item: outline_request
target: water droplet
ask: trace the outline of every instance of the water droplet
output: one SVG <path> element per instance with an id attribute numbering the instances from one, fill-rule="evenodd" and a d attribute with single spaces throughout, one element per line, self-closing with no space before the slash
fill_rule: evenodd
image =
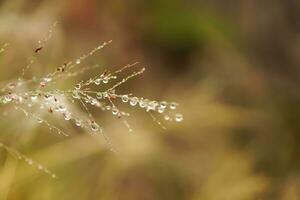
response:
<path id="1" fill-rule="evenodd" d="M 81 98 L 78 92 L 79 91 L 74 90 L 72 93 L 72 97 L 76 99 L 80 99 Z"/>
<path id="2" fill-rule="evenodd" d="M 48 76 L 44 78 L 44 81 L 47 82 L 51 82 L 52 81 L 52 77 L 50 76 Z"/>
<path id="3" fill-rule="evenodd" d="M 175 117 L 175 121 L 178 122 L 184 121 L 183 120 L 183 115 L 181 114 L 176 114 Z"/>
<path id="4" fill-rule="evenodd" d="M 30 97 L 32 102 L 36 102 L 38 97 L 37 95 L 31 95 L 31 97 Z"/>
<path id="5" fill-rule="evenodd" d="M 112 110 L 112 114 L 115 115 L 116 115 L 120 112 L 119 111 L 115 106 Z"/>
<path id="6" fill-rule="evenodd" d="M 77 59 L 76 62 L 76 64 L 80 64 L 81 63 L 80 59 Z"/>
<path id="7" fill-rule="evenodd" d="M 144 100 L 142 98 L 139 102 L 139 106 L 142 108 L 146 107 L 146 104 Z"/>
<path id="8" fill-rule="evenodd" d="M 103 96 L 101 92 L 98 92 L 96 95 L 97 100 L 98 99 L 102 99 Z"/>
<path id="9" fill-rule="evenodd" d="M 166 101 L 162 101 L 161 103 L 160 101 L 160 107 L 162 108 L 166 108 L 167 106 L 167 102 Z"/>
<path id="10" fill-rule="evenodd" d="M 129 99 L 128 95 L 123 95 L 121 98 L 124 103 L 126 103 L 130 100 Z"/>
<path id="11" fill-rule="evenodd" d="M 99 130 L 99 126 L 96 122 L 92 122 L 91 125 L 91 127 L 92 131 L 96 131 L 95 132 Z"/>
<path id="12" fill-rule="evenodd" d="M 75 87 L 75 89 L 79 90 L 81 88 L 81 84 L 76 84 Z"/>
<path id="13" fill-rule="evenodd" d="M 91 100 L 91 105 L 97 105 L 98 104 L 98 100 L 94 98 L 92 99 Z"/>
<path id="14" fill-rule="evenodd" d="M 109 82 L 109 78 L 108 77 L 104 77 L 103 79 L 103 83 L 107 84 Z"/>
<path id="15" fill-rule="evenodd" d="M 69 120 L 71 119 L 71 114 L 69 113 L 63 113 L 63 115 L 64 119 L 68 121 Z"/>
<path id="16" fill-rule="evenodd" d="M 164 118 L 167 122 L 168 121 L 170 120 L 170 116 L 166 115 L 165 114 Z"/>
<path id="17" fill-rule="evenodd" d="M 79 127 L 82 125 L 82 121 L 78 119 L 75 121 L 76 126 L 80 126 Z"/>
<path id="18" fill-rule="evenodd" d="M 130 104 L 131 106 L 135 106 L 138 102 L 138 98 L 136 97 L 134 97 L 130 99 Z"/>
<path id="19" fill-rule="evenodd" d="M 6 95 L 4 98 L 5 101 L 8 102 L 12 101 L 12 96 L 10 95 Z"/>
<path id="20" fill-rule="evenodd" d="M 1 98 L 1 102 L 4 104 L 9 103 L 4 99 L 6 98 Z"/>
<path id="21" fill-rule="evenodd" d="M 158 112 L 160 113 L 162 113 L 166 110 L 164 108 L 160 107 L 158 107 Z"/>
<path id="22" fill-rule="evenodd" d="M 101 80 L 102 79 L 98 78 L 93 82 L 97 85 L 100 85 L 101 81 Z"/>
<path id="23" fill-rule="evenodd" d="M 175 110 L 177 105 L 175 102 L 172 102 L 170 105 L 170 109 Z"/>
<path id="24" fill-rule="evenodd" d="M 29 165 L 33 165 L 33 161 L 31 159 L 27 159 L 26 161 Z"/>
<path id="25" fill-rule="evenodd" d="M 39 118 L 37 118 L 37 122 L 39 123 L 43 123 L 43 119 Z"/>
<path id="26" fill-rule="evenodd" d="M 58 111 L 63 112 L 67 111 L 66 110 L 66 107 L 62 105 L 61 104 L 58 108 Z"/>

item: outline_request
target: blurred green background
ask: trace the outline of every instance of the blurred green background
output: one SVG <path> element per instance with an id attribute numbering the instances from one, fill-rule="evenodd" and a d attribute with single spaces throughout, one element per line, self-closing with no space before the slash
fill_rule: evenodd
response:
<path id="1" fill-rule="evenodd" d="M 113 43 L 95 56 L 89 58 L 87 63 L 104 65 L 111 70 L 139 60 L 147 69 L 146 73 L 123 86 L 121 90 L 132 92 L 137 95 L 154 99 L 174 100 L 180 103 L 179 110 L 185 115 L 182 123 L 166 123 L 167 130 L 163 130 L 154 123 L 149 115 L 137 109 L 127 108 L 132 114 L 130 120 L 134 132 L 129 134 L 123 124 L 111 116 L 96 112 L 97 118 L 121 153 L 120 157 L 107 150 L 102 138 L 83 133 L 68 123 L 54 119 L 52 122 L 73 135 L 68 138 L 57 137 L 45 127 L 6 107 L 1 107 L 0 139 L 25 154 L 42 163 L 58 175 L 59 179 L 55 180 L 0 150 L 0 199 L 49 200 L 58 199 L 69 200 L 93 199 L 154 200 L 261 200 L 296 200 L 300 198 L 300 103 L 300 1 L 268 0 L 223 1 L 211 0 L 131 0 L 127 1 L 115 0 L 108 1 L 84 0 L 46 1 L 0 0 L 0 43 L 11 43 L 5 53 L 0 56 L 0 79 L 5 80 L 17 78 L 37 44 L 55 21 L 59 23 L 38 61 L 26 76 L 39 76 L 52 71 L 64 62 L 78 57 L 83 53 L 101 43 L 112 39 Z M 79 76 L 78 81 L 92 76 L 91 72 Z M 61 88 L 72 83 L 63 83 Z"/>

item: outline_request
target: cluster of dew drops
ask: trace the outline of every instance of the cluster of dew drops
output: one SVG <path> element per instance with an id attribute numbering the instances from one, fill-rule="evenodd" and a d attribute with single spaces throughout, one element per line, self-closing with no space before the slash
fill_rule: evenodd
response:
<path id="1" fill-rule="evenodd" d="M 47 92 L 40 90 L 18 93 L 10 92 L 0 97 L 0 102 L 3 104 L 14 103 L 17 105 L 25 105 L 30 108 L 37 104 L 39 105 L 41 109 L 47 108 L 50 113 L 56 112 L 61 113 L 66 121 L 74 120 L 76 125 L 80 127 L 90 126 L 91 130 L 95 132 L 99 130 L 99 126 L 93 119 L 86 120 L 82 120 L 73 115 L 61 101 L 60 99 L 67 96 L 72 97 L 71 101 L 80 100 L 84 105 L 88 104 L 100 108 L 104 111 L 109 111 L 120 118 L 123 116 L 129 116 L 128 113 L 120 111 L 113 102 L 116 99 L 120 99 L 123 103 L 127 103 L 131 106 L 137 106 L 144 109 L 148 112 L 153 111 L 164 115 L 164 119 L 167 121 L 173 121 L 180 122 L 184 119 L 182 114 L 171 112 L 177 109 L 178 104 L 174 102 L 169 103 L 165 101 L 160 102 L 143 98 L 136 97 L 131 94 L 121 94 L 123 95 L 116 94 L 114 89 L 102 92 L 98 91 L 83 90 L 82 86 L 87 85 L 94 84 L 98 86 L 101 83 L 107 84 L 112 79 L 116 79 L 116 76 L 104 76 L 104 77 L 88 80 L 85 84 L 80 83 L 76 84 L 73 89 L 66 92 L 57 89 L 53 91 Z M 38 123 L 44 122 L 41 118 L 31 114 L 37 118 Z M 44 81 L 51 82 L 50 78 L 44 79 Z M 13 89 L 14 85 L 10 84 L 10 89 Z M 112 105 L 102 102 L 106 100 Z M 42 82 L 42 87 L 44 87 L 44 82 Z"/>
<path id="2" fill-rule="evenodd" d="M 1 142 L 0 143 L 0 147 L 5 149 L 8 152 L 15 156 L 17 159 L 22 160 L 30 166 L 32 166 L 43 172 L 51 177 L 51 178 L 56 179 L 58 178 L 56 174 L 52 172 L 47 168 L 43 165 L 39 163 L 38 163 L 30 158 L 24 155 L 18 151 L 6 145 Z"/>
<path id="3" fill-rule="evenodd" d="M 183 115 L 179 113 L 175 113 L 178 103 L 172 102 L 150 100 L 146 98 L 133 96 L 132 94 L 116 94 L 116 88 L 128 81 L 130 79 L 141 74 L 145 71 L 145 68 L 133 72 L 128 76 L 115 83 L 106 90 L 104 91 L 93 91 L 89 88 L 92 84 L 101 88 L 101 84 L 108 84 L 110 81 L 118 79 L 118 74 L 124 70 L 135 66 L 137 63 L 127 65 L 124 67 L 114 72 L 105 71 L 101 74 L 85 81 L 82 80 L 71 89 L 67 91 L 62 91 L 58 89 L 51 91 L 44 90 L 48 84 L 52 83 L 53 79 L 57 78 L 61 73 L 66 76 L 77 75 L 75 70 L 73 74 L 69 72 L 65 75 L 65 72 L 81 64 L 83 60 L 92 55 L 97 51 L 101 49 L 108 44 L 106 42 L 93 49 L 88 53 L 82 56 L 74 62 L 65 63 L 53 73 L 45 76 L 38 80 L 33 79 L 29 81 L 38 83 L 39 87 L 31 91 L 19 92 L 13 92 L 16 88 L 26 84 L 27 82 L 19 78 L 16 82 L 10 82 L 3 91 L 9 91 L 5 94 L 0 96 L 0 103 L 5 104 L 10 103 L 14 103 L 18 105 L 27 105 L 27 107 L 31 107 L 35 104 L 39 104 L 41 109 L 47 108 L 50 113 L 57 112 L 62 114 L 66 121 L 74 120 L 76 125 L 82 127 L 90 127 L 92 131 L 97 132 L 100 127 L 93 118 L 87 106 L 87 104 L 101 108 L 104 111 L 109 111 L 120 118 L 123 116 L 129 116 L 128 113 L 120 111 L 114 103 L 116 99 L 120 99 L 123 103 L 127 103 L 132 106 L 137 106 L 147 111 L 145 112 L 156 112 L 164 115 L 164 120 L 179 122 L 183 121 Z M 89 115 L 89 120 L 84 120 L 80 119 L 73 115 L 61 101 L 61 99 L 65 100 L 66 97 L 72 101 L 78 100 L 82 104 Z M 34 114 L 30 114 L 37 119 L 39 123 L 44 122 L 42 119 Z M 25 108 L 21 109 L 27 114 L 29 113 Z M 39 47 L 35 52 L 38 52 L 43 48 Z M 53 128 L 49 123 L 45 122 L 49 127 Z M 57 132 L 62 133 L 62 131 Z"/>
<path id="4" fill-rule="evenodd" d="M 101 74 L 89 79 L 85 81 L 81 81 L 72 88 L 66 91 L 62 91 L 58 89 L 48 90 L 46 89 L 48 85 L 54 85 L 56 81 L 73 77 L 81 74 L 90 68 L 87 66 L 80 66 L 84 60 L 111 42 L 111 40 L 98 46 L 74 61 L 66 63 L 59 67 L 52 73 L 46 75 L 45 77 L 39 78 L 34 77 L 28 80 L 24 80 L 24 73 L 34 62 L 33 58 L 23 70 L 22 77 L 5 85 L 0 92 L 0 104 L 13 104 L 17 110 L 21 110 L 27 116 L 29 115 L 37 120 L 37 122 L 46 124 L 49 128 L 65 136 L 69 136 L 64 131 L 51 124 L 35 113 L 29 111 L 32 107 L 37 106 L 41 109 L 46 109 L 50 113 L 58 113 L 62 115 L 64 120 L 69 121 L 74 121 L 75 125 L 79 127 L 86 128 L 96 133 L 103 133 L 102 128 L 96 121 L 89 110 L 89 105 L 97 107 L 104 111 L 110 111 L 112 115 L 123 119 L 123 121 L 130 130 L 132 130 L 127 122 L 125 118 L 130 116 L 129 113 L 121 111 L 116 104 L 117 99 L 123 103 L 128 104 L 133 107 L 139 107 L 152 115 L 152 111 L 163 115 L 164 120 L 168 121 L 183 122 L 183 115 L 176 112 L 178 105 L 176 102 L 171 102 L 151 100 L 146 98 L 133 96 L 132 94 L 117 94 L 116 89 L 130 79 L 143 73 L 145 68 L 132 72 L 129 76 L 121 78 L 118 75 L 124 70 L 131 68 L 138 63 L 130 64 L 114 72 L 105 71 Z M 81 117 L 83 116 L 72 113 L 68 108 L 68 99 L 73 103 L 78 100 L 88 115 L 85 119 Z M 98 91 L 101 89 L 101 85 L 110 83 L 113 82 L 109 88 L 103 91 Z M 22 91 L 21 88 L 28 88 L 27 84 L 35 85 L 33 90 L 27 91 Z M 45 47 L 42 41 L 39 46 L 35 51 L 36 55 Z M 44 43 L 52 36 L 48 35 L 44 41 Z M 50 173 L 46 168 L 44 169 L 39 165 L 46 173 Z M 29 159 L 24 157 L 25 161 L 30 164 Z M 98 87 L 93 91 L 90 86 Z M 161 124 L 156 118 L 152 118 L 157 122 Z M 79 66 L 81 67 L 76 70 L 72 70 Z M 1 49 L 0 53 L 5 50 Z"/>
<path id="5" fill-rule="evenodd" d="M 179 103 L 171 102 L 171 103 L 164 101 L 158 102 L 160 101 L 151 100 L 141 97 L 141 98 L 134 96 L 131 94 L 116 94 L 115 90 L 116 86 L 118 86 L 127 81 L 130 76 L 125 78 L 121 81 L 116 84 L 109 89 L 103 92 L 97 91 L 82 90 L 82 86 L 93 84 L 98 86 L 102 83 L 106 84 L 112 79 L 117 79 L 117 76 L 111 75 L 105 76 L 104 73 L 101 76 L 94 79 L 90 79 L 85 83 L 80 83 L 75 86 L 72 92 L 73 98 L 78 99 L 82 98 L 80 94 L 83 94 L 84 99 L 86 103 L 90 103 L 92 105 L 99 107 L 103 110 L 111 110 L 112 114 L 120 117 L 123 115 L 129 116 L 129 113 L 121 112 L 112 101 L 116 99 L 120 99 L 123 103 L 127 103 L 133 107 L 137 106 L 144 109 L 148 112 L 152 111 L 156 112 L 160 114 L 164 114 L 164 119 L 167 121 L 172 121 L 181 122 L 183 119 L 183 115 L 179 113 L 174 113 Z M 111 105 L 102 106 L 104 105 L 101 101 L 106 99 L 110 101 Z M 144 68 L 138 72 L 133 72 L 132 77 L 144 72 Z M 94 96 L 84 94 L 86 92 L 94 94 Z"/>
<path id="6" fill-rule="evenodd" d="M 63 117 L 63 119 L 67 121 L 74 120 L 76 126 L 81 127 L 90 127 L 91 131 L 97 132 L 99 129 L 99 125 L 93 120 L 83 120 L 78 117 L 74 114 L 67 108 L 67 104 L 62 102 L 65 100 L 65 94 L 56 89 L 55 94 L 52 92 L 43 92 L 39 91 L 19 93 L 9 93 L 5 95 L 0 97 L 0 103 L 5 104 L 13 103 L 16 109 L 23 111 L 25 115 L 35 118 L 38 123 L 45 123 L 51 130 L 55 130 L 59 134 L 63 135 L 68 136 L 68 134 L 47 122 L 46 120 L 34 113 L 29 111 L 31 107 L 38 106 L 41 110 L 46 108 L 49 113 L 60 113 Z M 26 107 L 20 107 L 25 106 Z"/>

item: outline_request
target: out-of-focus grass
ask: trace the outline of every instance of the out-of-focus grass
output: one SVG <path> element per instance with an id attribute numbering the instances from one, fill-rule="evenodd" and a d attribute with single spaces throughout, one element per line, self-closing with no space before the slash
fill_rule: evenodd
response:
<path id="1" fill-rule="evenodd" d="M 59 180 L 54 180 L 8 155 L 0 150 L 0 198 L 5 199 L 182 199 L 237 199 L 272 199 L 293 200 L 299 197 L 299 116 L 299 46 L 299 6 L 297 2 L 275 0 L 271 2 L 247 1 L 176 1 L 167 0 L 122 2 L 118 1 L 71 0 L 67 1 L 40 1 L 36 3 L 25 1 L 2 1 L 0 15 L 0 43 L 9 42 L 10 46 L 4 54 L 0 55 L 1 79 L 15 78 L 25 64 L 37 42 L 56 19 L 61 22 L 40 59 L 41 67 L 34 66 L 29 75 L 42 75 L 69 59 L 78 57 L 81 53 L 105 40 L 113 39 L 114 43 L 100 54 L 89 59 L 90 63 L 105 64 L 109 67 L 120 66 L 137 60 L 147 66 L 147 73 L 130 83 L 126 88 L 141 96 L 175 100 L 181 104 L 180 108 L 186 116 L 182 124 L 166 123 L 167 130 L 163 130 L 155 124 L 147 114 L 134 110 L 130 121 L 135 132 L 129 135 L 122 123 L 108 115 L 96 114 L 121 154 L 115 155 L 106 149 L 102 138 L 80 133 L 69 124 L 54 119 L 53 122 L 72 134 L 69 139 L 56 137 L 43 127 L 17 113 L 8 110 L 8 116 L 2 116 L 0 121 L 1 139 L 46 166 L 59 175 Z M 80 79 L 90 77 L 84 74 Z"/>

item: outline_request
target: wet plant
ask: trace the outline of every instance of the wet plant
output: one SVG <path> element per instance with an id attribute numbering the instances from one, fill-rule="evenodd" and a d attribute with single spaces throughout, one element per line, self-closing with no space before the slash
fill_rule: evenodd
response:
<path id="1" fill-rule="evenodd" d="M 0 90 L 0 108 L 6 107 L 10 107 L 24 114 L 24 117 L 33 118 L 37 123 L 45 125 L 54 133 L 67 137 L 70 135 L 68 132 L 49 122 L 40 114 L 42 111 L 66 121 L 66 123 L 72 123 L 79 128 L 84 130 L 89 133 L 103 136 L 109 149 L 116 152 L 116 150 L 105 132 L 102 124 L 97 121 L 90 110 L 95 108 L 100 112 L 109 112 L 123 123 L 130 133 L 133 131 L 127 120 L 131 114 L 120 109 L 118 105 L 122 104 L 126 104 L 130 107 L 138 107 L 150 115 L 155 123 L 165 129 L 165 127 L 156 114 L 161 115 L 163 120 L 170 121 L 181 122 L 183 118 L 182 114 L 176 112 L 178 105 L 176 102 L 172 102 L 153 100 L 143 97 L 138 97 L 131 93 L 122 94 L 118 92 L 119 87 L 135 77 L 140 75 L 146 71 L 144 67 L 138 68 L 139 64 L 138 62 L 126 65 L 115 71 L 110 71 L 109 69 L 101 70 L 98 65 L 88 66 L 83 64 L 85 60 L 92 56 L 112 42 L 110 41 L 102 43 L 73 61 L 66 62 L 57 67 L 54 71 L 41 77 L 34 77 L 27 79 L 25 77 L 26 72 L 31 68 L 38 56 L 43 50 L 47 42 L 52 36 L 53 29 L 56 25 L 55 23 L 43 40 L 39 41 L 38 45 L 33 51 L 33 55 L 29 62 L 22 70 L 20 77 L 3 83 Z M 44 166 L 35 162 L 16 150 L 0 142 L 0 146 L 11 154 L 16 155 L 19 159 L 24 160 L 27 164 L 36 166 L 40 170 L 48 174 L 53 178 L 57 178 L 55 174 L 51 172 Z M 96 69 L 99 73 L 93 74 L 86 80 L 82 80 L 75 84 L 70 89 L 60 89 L 57 82 L 64 81 Z M 85 115 L 78 114 L 73 108 L 75 106 L 80 106 Z M 0 50 L 0 54 L 4 53 L 8 44 L 4 44 Z M 126 70 L 129 75 L 123 75 Z"/>

